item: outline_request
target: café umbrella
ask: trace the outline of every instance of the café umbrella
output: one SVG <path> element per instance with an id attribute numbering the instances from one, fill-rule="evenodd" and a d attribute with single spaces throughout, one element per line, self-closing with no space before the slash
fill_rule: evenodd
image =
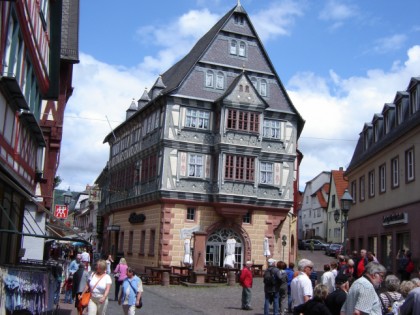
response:
<path id="1" fill-rule="evenodd" d="M 271 256 L 271 254 L 269 248 L 269 241 L 267 237 L 265 237 L 264 240 L 263 247 L 264 251 L 264 255 L 266 258 L 270 256 Z"/>
<path id="2" fill-rule="evenodd" d="M 235 252 L 236 240 L 232 238 L 231 238 L 227 240 L 226 245 L 226 255 L 224 261 L 224 267 L 231 268 L 233 268 L 235 264 Z"/>
<path id="3" fill-rule="evenodd" d="M 184 244 L 184 257 L 183 262 L 185 266 L 190 266 L 192 263 L 191 250 L 190 243 L 190 239 L 185 239 Z"/>

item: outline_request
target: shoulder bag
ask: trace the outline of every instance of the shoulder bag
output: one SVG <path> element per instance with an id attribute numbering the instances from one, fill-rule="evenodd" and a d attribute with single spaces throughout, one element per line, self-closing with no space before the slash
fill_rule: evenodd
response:
<path id="1" fill-rule="evenodd" d="M 120 264 L 118 264 L 116 269 L 118 270 L 118 271 L 114 273 L 114 278 L 117 279 L 120 277 Z"/>
<path id="2" fill-rule="evenodd" d="M 137 309 L 138 307 L 139 309 L 142 308 L 143 304 L 142 300 L 142 296 L 141 295 L 138 306 L 137 304 L 135 305 Z M 133 286 L 130 281 L 127 280 L 125 281 L 128 281 L 129 284 L 133 290 L 135 294 L 135 296 L 137 296 L 137 292 L 135 288 Z"/>
<path id="3" fill-rule="evenodd" d="M 87 307 L 91 298 L 91 291 L 84 291 L 79 299 L 79 305 L 83 307 L 83 308 Z M 103 274 L 96 283 L 94 287 L 93 286 L 92 291 L 94 290 L 99 282 L 104 276 Z"/>

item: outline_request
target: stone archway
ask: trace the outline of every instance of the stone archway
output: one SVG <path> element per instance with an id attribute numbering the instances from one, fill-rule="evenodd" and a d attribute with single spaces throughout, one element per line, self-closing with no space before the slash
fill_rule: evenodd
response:
<path id="1" fill-rule="evenodd" d="M 220 265 L 223 263 L 224 247 L 228 238 L 232 237 L 236 240 L 237 244 L 235 249 L 236 267 L 241 268 L 244 263 L 251 258 L 251 242 L 248 233 L 239 225 L 233 222 L 226 221 L 222 221 L 214 224 L 207 229 L 207 236 L 208 234 L 206 249 L 206 262 Z"/>

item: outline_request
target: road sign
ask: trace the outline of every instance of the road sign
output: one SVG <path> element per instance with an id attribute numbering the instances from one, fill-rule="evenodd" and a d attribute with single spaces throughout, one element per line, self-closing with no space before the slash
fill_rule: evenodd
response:
<path id="1" fill-rule="evenodd" d="M 55 209 L 54 216 L 57 218 L 62 219 L 66 219 L 68 215 L 68 206 L 64 205 L 55 205 Z"/>

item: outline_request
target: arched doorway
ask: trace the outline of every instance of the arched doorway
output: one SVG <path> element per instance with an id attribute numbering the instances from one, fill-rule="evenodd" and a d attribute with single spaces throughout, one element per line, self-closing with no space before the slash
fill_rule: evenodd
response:
<path id="1" fill-rule="evenodd" d="M 243 265 L 243 241 L 241 237 L 238 233 L 231 229 L 227 228 L 219 228 L 214 231 L 209 235 L 206 246 L 206 263 L 209 265 L 223 267 L 223 262 L 225 257 L 225 253 L 226 243 L 229 238 L 233 238 L 236 242 L 235 249 L 235 260 L 236 262 L 235 267 L 237 268 Z"/>

